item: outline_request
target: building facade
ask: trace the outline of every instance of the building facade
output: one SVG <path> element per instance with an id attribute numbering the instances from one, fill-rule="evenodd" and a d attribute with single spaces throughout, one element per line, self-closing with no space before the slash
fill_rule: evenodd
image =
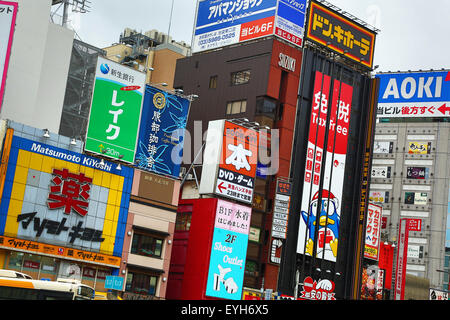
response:
<path id="1" fill-rule="evenodd" d="M 391 121 L 387 123 L 377 123 L 375 136 L 370 193 L 371 201 L 383 207 L 383 219 L 382 240 L 397 243 L 399 222 L 400 218 L 410 218 L 418 222 L 417 227 L 409 232 L 408 254 L 406 272 L 415 276 L 429 279 L 431 287 L 438 288 L 444 288 L 444 275 L 436 270 L 444 270 L 444 260 L 446 247 L 445 242 L 447 227 L 449 180 L 449 131 L 450 127 L 448 122 L 406 122 Z"/>
<path id="2" fill-rule="evenodd" d="M 273 203 L 277 178 L 289 177 L 292 143 L 302 56 L 301 50 L 274 38 L 269 38 L 208 52 L 200 53 L 177 61 L 174 88 L 197 94 L 200 98 L 192 103 L 186 128 L 190 138 L 190 144 L 185 145 L 183 160 L 187 170 L 194 164 L 187 173 L 189 177 L 184 183 L 180 192 L 182 204 L 189 199 L 200 198 L 194 176 L 200 178 L 203 155 L 203 144 L 209 121 L 220 119 L 246 119 L 260 128 L 278 129 L 271 131 L 271 152 L 276 160 L 271 163 L 259 164 L 255 181 L 250 230 L 244 281 L 244 287 L 260 289 L 264 287 L 276 291 L 279 263 L 270 259 Z M 273 166 L 273 173 L 265 175 L 262 169 Z M 186 214 L 181 213 L 177 219 L 187 218 Z"/>

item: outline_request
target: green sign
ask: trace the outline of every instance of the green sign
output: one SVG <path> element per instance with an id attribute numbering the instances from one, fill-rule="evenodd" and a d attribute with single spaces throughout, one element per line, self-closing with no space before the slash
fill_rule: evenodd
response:
<path id="1" fill-rule="evenodd" d="M 96 75 L 90 113 L 85 145 L 85 151 L 103 155 L 110 158 L 119 159 L 125 162 L 133 163 L 134 161 L 145 82 L 145 74 L 130 68 L 121 65 L 109 60 L 99 57 L 97 64 Z"/>

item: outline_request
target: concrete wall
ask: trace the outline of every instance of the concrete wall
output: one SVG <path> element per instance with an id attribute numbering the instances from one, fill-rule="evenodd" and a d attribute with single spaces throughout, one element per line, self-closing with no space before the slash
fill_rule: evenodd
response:
<path id="1" fill-rule="evenodd" d="M 47 128 L 52 132 L 58 133 L 72 48 L 74 32 L 50 22 L 51 0 L 18 0 L 18 12 L 5 88 L 4 100 L 0 115 L 2 119 L 8 119 L 38 128 Z"/>
<path id="2" fill-rule="evenodd" d="M 387 220 L 387 228 L 382 230 L 383 241 L 396 242 L 398 235 L 398 226 L 401 218 L 407 218 L 422 219 L 421 231 L 409 231 L 409 246 L 410 252 L 407 263 L 407 273 L 414 276 L 429 279 L 431 287 L 441 288 L 443 279 L 441 274 L 435 270 L 443 269 L 444 263 L 446 226 L 449 188 L 450 166 L 449 162 L 450 154 L 450 124 L 442 122 L 411 122 L 407 123 L 377 123 L 374 142 L 393 142 L 392 152 L 374 153 L 372 167 L 386 166 L 391 168 L 391 176 L 384 178 L 371 178 L 370 191 L 388 191 L 389 195 L 383 204 L 383 215 Z M 405 192 L 424 193 L 428 194 L 426 204 L 405 204 Z M 431 143 L 431 151 L 426 154 L 409 154 L 409 142 Z M 407 175 L 407 167 L 427 167 L 429 174 L 425 179 L 410 179 Z M 421 253 L 418 257 L 419 249 Z"/>

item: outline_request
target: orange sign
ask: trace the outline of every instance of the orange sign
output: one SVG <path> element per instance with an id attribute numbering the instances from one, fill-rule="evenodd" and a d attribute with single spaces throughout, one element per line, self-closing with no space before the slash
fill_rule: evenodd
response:
<path id="1" fill-rule="evenodd" d="M 0 236 L 0 248 L 5 248 L 19 251 L 23 251 L 43 254 L 55 257 L 93 263 L 113 267 L 120 267 L 121 258 L 113 256 L 92 252 L 79 250 L 72 248 L 57 246 L 26 240 L 15 238 Z"/>
<path id="2" fill-rule="evenodd" d="M 220 161 L 217 178 L 215 193 L 222 196 L 243 202 L 248 204 L 252 204 L 254 181 L 257 169 L 258 137 L 258 132 L 230 122 L 225 121 L 224 126 L 223 142 Z"/>

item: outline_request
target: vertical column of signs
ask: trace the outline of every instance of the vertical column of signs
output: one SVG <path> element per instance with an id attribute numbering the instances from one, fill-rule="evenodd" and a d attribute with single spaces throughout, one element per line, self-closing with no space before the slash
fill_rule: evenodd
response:
<path id="1" fill-rule="evenodd" d="M 337 254 L 343 185 L 346 159 L 353 87 L 334 79 L 333 85 L 331 109 L 328 121 L 327 120 L 331 80 L 329 76 L 316 71 L 309 131 L 301 209 L 301 214 L 297 252 L 312 256 L 316 251 L 316 257 L 336 262 Z M 325 135 L 326 131 L 328 136 L 325 142 Z"/>
<path id="2" fill-rule="evenodd" d="M 213 237 L 211 248 L 209 269 L 207 281 L 206 296 L 236 300 L 241 300 L 248 240 L 248 236 L 251 218 L 251 208 L 222 200 L 218 200 L 217 205 Z"/>
<path id="3" fill-rule="evenodd" d="M 282 239 L 286 239 L 287 227 L 288 223 L 290 203 L 291 193 L 291 183 L 279 180 L 277 183 L 277 190 L 275 195 L 275 199 L 273 212 L 272 231 L 272 237 Z"/>
<path id="4" fill-rule="evenodd" d="M 141 113 L 141 109 L 144 92 L 145 78 L 145 74 L 106 59 L 99 57 L 97 63 L 93 94 L 85 145 L 85 151 L 103 155 L 116 159 L 120 159 L 125 162 L 133 163 L 135 155 L 137 137 Z"/>

